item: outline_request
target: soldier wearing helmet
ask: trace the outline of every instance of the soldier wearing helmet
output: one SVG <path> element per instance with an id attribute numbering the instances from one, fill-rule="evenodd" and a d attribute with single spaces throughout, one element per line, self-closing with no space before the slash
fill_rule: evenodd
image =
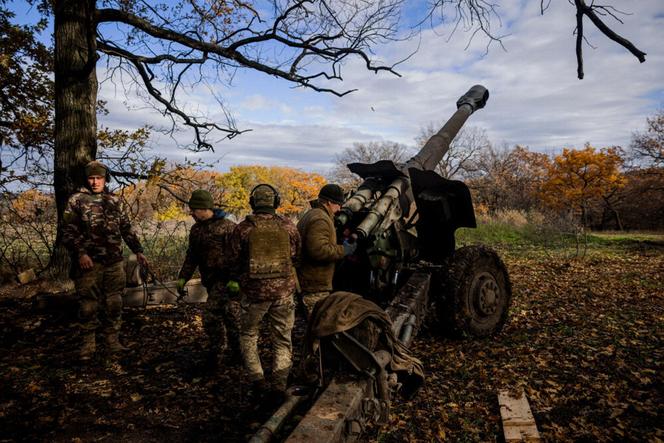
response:
<path id="1" fill-rule="evenodd" d="M 70 276 L 74 281 L 79 301 L 79 321 L 82 339 L 80 354 L 81 360 L 90 360 L 96 352 L 96 344 L 95 332 L 100 328 L 105 338 L 107 352 L 115 353 L 127 349 L 119 342 L 119 334 L 121 326 L 122 296 L 126 280 L 123 259 L 122 240 L 136 254 L 138 263 L 146 267 L 148 263 L 140 242 L 130 223 L 126 209 L 119 198 L 108 191 L 106 185 L 110 179 L 109 169 L 99 161 L 91 161 L 85 167 L 85 186 L 69 198 L 63 217 L 62 239 L 71 256 L 71 265 Z M 104 315 L 98 315 L 101 310 Z"/>
<path id="2" fill-rule="evenodd" d="M 254 394 L 261 395 L 271 392 L 277 396 L 282 396 L 287 386 L 287 380 L 292 364 L 292 345 L 291 334 L 294 322 L 295 305 L 294 301 L 295 283 L 294 264 L 298 261 L 300 250 L 300 237 L 296 228 L 289 220 L 276 214 L 275 209 L 279 206 L 280 198 L 275 188 L 267 184 L 260 184 L 253 189 L 250 196 L 250 203 L 253 213 L 238 224 L 233 233 L 231 243 L 241 290 L 240 343 L 245 369 L 252 384 Z M 274 356 L 270 384 L 266 380 L 258 352 L 257 344 L 261 322 L 266 315 L 269 323 Z"/>
<path id="3" fill-rule="evenodd" d="M 231 290 L 234 286 L 229 284 L 229 249 L 230 237 L 236 224 L 226 217 L 226 212 L 215 208 L 212 196 L 207 190 L 194 190 L 188 203 L 191 215 L 195 221 L 190 231 L 188 248 L 184 262 L 178 274 L 177 290 L 183 296 L 186 283 L 192 276 L 197 267 L 203 284 L 207 290 L 208 297 L 203 318 L 203 322 L 209 341 L 209 350 L 207 365 L 211 370 L 217 367 L 219 354 L 223 344 L 231 362 L 240 361 L 239 337 L 239 304 L 236 298 L 237 292 Z"/>

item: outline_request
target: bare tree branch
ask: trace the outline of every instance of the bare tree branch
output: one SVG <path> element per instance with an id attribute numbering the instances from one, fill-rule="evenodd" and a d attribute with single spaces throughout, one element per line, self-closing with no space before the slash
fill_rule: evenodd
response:
<path id="1" fill-rule="evenodd" d="M 590 6 L 585 3 L 585 0 L 574 0 L 574 4 L 576 9 L 576 19 L 577 25 L 576 32 L 577 36 L 576 41 L 577 75 L 580 80 L 584 78 L 582 49 L 583 29 L 583 15 L 587 16 L 599 30 L 609 38 L 625 48 L 637 58 L 641 63 L 645 62 L 645 57 L 646 53 L 638 49 L 628 40 L 618 34 L 609 27 L 599 18 L 599 14 L 608 14 L 617 20 L 622 23 L 613 12 L 620 12 L 612 6 L 591 4 Z"/>

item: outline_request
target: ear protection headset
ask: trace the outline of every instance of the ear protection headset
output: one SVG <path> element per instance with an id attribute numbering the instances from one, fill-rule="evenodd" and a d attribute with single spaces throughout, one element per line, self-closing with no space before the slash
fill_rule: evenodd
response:
<path id="1" fill-rule="evenodd" d="M 255 192 L 258 188 L 263 187 L 268 187 L 272 192 L 274 197 L 272 206 L 275 210 L 279 207 L 280 203 L 280 194 L 272 185 L 265 183 L 262 184 L 259 184 L 254 187 L 250 193 L 249 202 L 251 208 L 255 210 Z"/>

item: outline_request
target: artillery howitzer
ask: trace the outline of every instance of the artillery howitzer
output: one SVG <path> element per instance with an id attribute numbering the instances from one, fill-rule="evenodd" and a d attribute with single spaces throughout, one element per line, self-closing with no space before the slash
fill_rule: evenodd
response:
<path id="1" fill-rule="evenodd" d="M 347 166 L 364 180 L 357 190 L 345 202 L 335 220 L 340 240 L 357 242 L 356 252 L 341 263 L 335 272 L 334 291 L 347 291 L 362 295 L 384 309 L 391 321 L 391 336 L 407 347 L 424 324 L 434 330 L 475 337 L 486 337 L 501 329 L 506 320 L 511 297 L 511 286 L 506 268 L 499 256 L 488 247 L 477 245 L 455 249 L 455 230 L 460 227 L 475 228 L 476 224 L 470 192 L 464 183 L 443 178 L 434 171 L 462 126 L 471 114 L 485 105 L 489 94 L 483 86 L 476 85 L 457 101 L 457 110 L 439 132 L 431 137 L 420 151 L 403 165 L 384 160 L 372 164 L 354 163 Z M 385 422 L 389 415 L 390 403 L 402 383 L 388 369 L 392 354 L 376 345 L 376 340 L 367 339 L 367 325 L 359 325 L 353 329 L 321 339 L 320 364 L 343 370 L 326 378 L 321 370 L 320 394 L 286 441 L 351 441 L 360 435 L 366 423 L 372 421 Z M 302 396 L 294 388 L 285 403 L 254 437 L 252 441 L 268 441 L 295 406 L 306 400 L 312 401 L 312 395 Z M 344 370 L 360 375 L 350 379 L 342 374 Z"/>

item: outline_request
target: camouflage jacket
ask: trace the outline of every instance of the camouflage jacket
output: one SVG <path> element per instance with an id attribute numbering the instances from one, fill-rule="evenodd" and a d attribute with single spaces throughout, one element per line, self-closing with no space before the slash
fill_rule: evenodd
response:
<path id="1" fill-rule="evenodd" d="M 85 187 L 76 192 L 69 199 L 63 215 L 63 223 L 62 237 L 63 243 L 71 253 L 72 257 L 73 273 L 78 269 L 78 258 L 87 254 L 95 262 L 106 264 L 117 263 L 123 259 L 122 239 L 134 253 L 144 252 L 137 236 L 131 225 L 127 212 L 119 197 L 105 191 L 95 195 Z"/>
<path id="2" fill-rule="evenodd" d="M 208 288 L 218 281 L 228 281 L 229 270 L 230 237 L 236 224 L 225 218 L 225 213 L 220 210 L 214 210 L 214 214 L 210 219 L 197 222 L 192 226 L 189 236 L 189 243 L 185 259 L 177 278 L 189 280 L 198 266 L 203 285 Z"/>
<path id="3" fill-rule="evenodd" d="M 255 225 L 248 217 L 236 226 L 231 238 L 231 247 L 234 259 L 233 276 L 239 280 L 241 290 L 250 300 L 259 301 L 272 301 L 292 296 L 296 288 L 296 283 L 294 266 L 299 259 L 301 244 L 299 234 L 294 224 L 284 217 L 266 213 L 258 213 L 251 216 L 257 219 L 265 218 L 278 220 L 289 236 L 290 249 L 291 271 L 287 277 L 282 277 L 259 280 L 249 278 L 249 237 Z"/>

